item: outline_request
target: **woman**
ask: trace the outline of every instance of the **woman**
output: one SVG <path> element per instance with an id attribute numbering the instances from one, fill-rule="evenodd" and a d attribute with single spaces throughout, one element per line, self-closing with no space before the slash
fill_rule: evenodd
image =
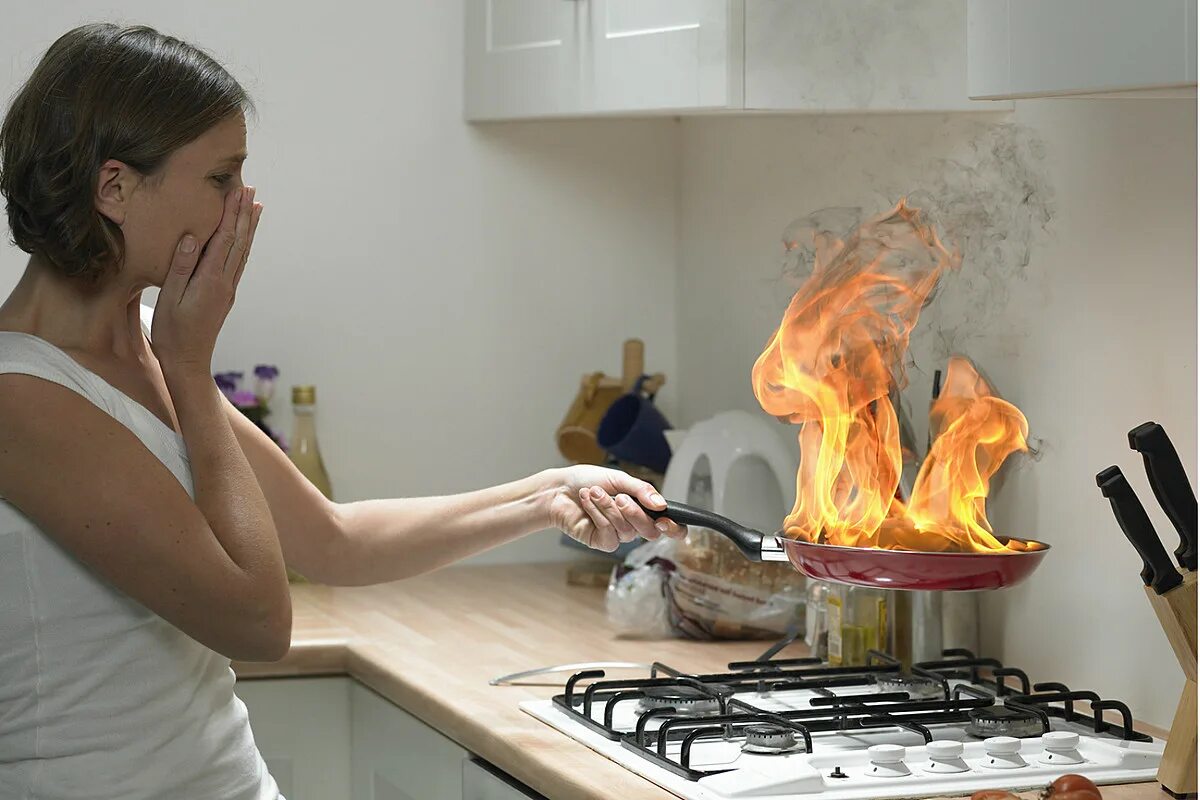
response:
<path id="1" fill-rule="evenodd" d="M 244 705 L 234 696 L 230 659 L 276 661 L 290 648 L 291 606 L 284 564 L 325 584 L 361 585 L 417 575 L 550 525 L 601 551 L 637 537 L 683 536 L 681 526 L 651 520 L 631 498 L 651 507 L 665 507 L 652 486 L 616 471 L 586 466 L 548 470 L 512 483 L 456 496 L 329 503 L 300 475 L 274 443 L 225 400 L 210 378 L 212 349 L 245 268 L 263 208 L 241 177 L 249 99 L 235 80 L 204 52 L 148 28 L 97 24 L 74 29 L 55 42 L 15 98 L 0 129 L 0 183 L 15 244 L 31 255 L 24 274 L 0 313 L 0 797 L 247 800 L 280 796 L 252 740 Z M 140 323 L 140 293 L 149 286 L 162 287 L 150 327 Z"/>

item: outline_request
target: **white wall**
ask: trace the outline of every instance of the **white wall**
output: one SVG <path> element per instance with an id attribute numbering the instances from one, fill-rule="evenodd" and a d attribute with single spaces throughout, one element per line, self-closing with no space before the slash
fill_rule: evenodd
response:
<path id="1" fill-rule="evenodd" d="M 985 597 L 984 650 L 1045 680 L 1058 680 L 1124 700 L 1145 720 L 1169 726 L 1182 683 L 1179 669 L 1141 590 L 1138 561 L 1094 484 L 1094 473 L 1114 462 L 1122 466 L 1171 550 L 1178 540 L 1153 500 L 1137 455 L 1128 449 L 1124 434 L 1136 424 L 1154 418 L 1171 433 L 1194 480 L 1196 459 L 1196 137 L 1194 101 L 1045 100 L 1018 103 L 1012 115 L 749 118 L 688 120 L 684 123 L 678 297 L 681 419 L 686 425 L 729 407 L 756 410 L 748 370 L 777 323 L 795 285 L 781 271 L 780 235 L 789 221 L 826 206 L 852 205 L 878 210 L 904 192 L 919 191 L 933 197 L 966 240 L 964 266 L 922 318 L 908 398 L 923 442 L 932 371 L 950 350 L 973 356 L 1005 396 L 1025 411 L 1042 454 L 1011 469 L 990 508 L 997 532 L 1043 539 L 1054 546 L 1038 573 L 1025 584 Z"/>
<path id="2" fill-rule="evenodd" d="M 289 385 L 313 382 L 318 388 L 320 441 L 338 499 L 449 493 L 509 480 L 561 462 L 552 436 L 584 373 L 599 369 L 618 375 L 623 338 L 639 335 L 647 344 L 647 368 L 676 375 L 673 300 L 678 125 L 668 120 L 507 125 L 473 128 L 461 123 L 463 8 L 460 2 L 296 4 L 267 3 L 62 2 L 6 5 L 0 36 L 0 91 L 7 100 L 54 38 L 79 23 L 100 20 L 148 24 L 208 49 L 246 85 L 259 106 L 260 122 L 250 127 L 245 177 L 266 206 L 251 262 L 217 348 L 214 368 L 251 370 L 258 361 L 278 363 L 284 385 L 276 421 L 290 431 Z M 546 532 L 492 554 L 506 559 L 577 557 Z M 0 297 L 10 292 L 26 262 L 23 252 L 0 245 Z M 661 400 L 669 411 L 674 387 L 668 383 Z"/>

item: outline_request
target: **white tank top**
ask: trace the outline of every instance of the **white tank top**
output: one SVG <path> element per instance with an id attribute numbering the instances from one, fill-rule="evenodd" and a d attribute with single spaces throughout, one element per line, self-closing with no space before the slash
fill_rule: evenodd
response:
<path id="1" fill-rule="evenodd" d="M 21 800 L 283 800 L 255 744 L 244 703 L 233 693 L 235 678 L 228 659 L 201 644 L 88 569 L 12 505 L 0 498 L 0 799 Z M 184 440 L 151 412 L 46 341 L 27 334 L 0 331 L 0 372 L 34 375 L 78 392 L 133 432 L 195 498 Z M 148 337 L 151 309 L 143 307 L 143 326 Z"/>

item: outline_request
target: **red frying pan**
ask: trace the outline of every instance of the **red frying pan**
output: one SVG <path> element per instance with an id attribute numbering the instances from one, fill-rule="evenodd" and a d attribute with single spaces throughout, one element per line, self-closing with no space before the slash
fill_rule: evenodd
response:
<path id="1" fill-rule="evenodd" d="M 788 561 L 801 573 L 816 579 L 883 589 L 930 591 L 962 591 L 999 589 L 1013 585 L 1030 576 L 1049 549 L 1049 545 L 1031 540 L 1012 540 L 1034 545 L 1035 549 L 994 553 L 924 552 L 865 548 L 812 543 L 775 534 L 771 536 L 742 526 L 723 516 L 707 510 L 669 501 L 665 511 L 645 510 L 653 518 L 666 517 L 678 523 L 707 528 L 728 537 L 750 561 Z M 1010 539 L 996 537 L 1004 544 Z"/>

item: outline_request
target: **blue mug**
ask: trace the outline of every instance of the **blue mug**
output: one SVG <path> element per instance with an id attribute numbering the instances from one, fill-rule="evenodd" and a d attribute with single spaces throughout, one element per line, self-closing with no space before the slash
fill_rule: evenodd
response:
<path id="1" fill-rule="evenodd" d="M 672 427 L 653 402 L 654 395 L 643 395 L 642 386 L 649 376 L 643 375 L 637 381 L 632 391 L 616 399 L 601 420 L 596 433 L 597 445 L 618 459 L 647 468 L 664 474 L 671 457 L 671 449 L 663 433 Z"/>

